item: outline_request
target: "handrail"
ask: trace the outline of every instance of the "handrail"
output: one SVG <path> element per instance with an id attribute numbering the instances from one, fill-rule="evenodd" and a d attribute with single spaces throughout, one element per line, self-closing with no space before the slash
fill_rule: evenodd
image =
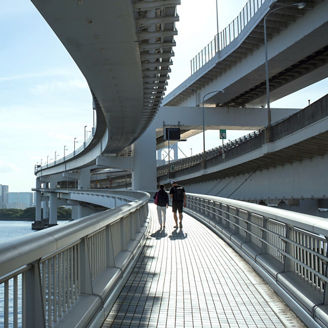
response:
<path id="1" fill-rule="evenodd" d="M 187 203 L 186 212 L 200 220 L 216 232 L 243 257 L 249 262 L 252 266 L 276 291 L 307 325 L 313 326 L 314 322 L 328 326 L 327 295 L 328 278 L 327 274 L 328 262 L 328 221 L 323 218 L 231 199 L 197 194 L 187 194 Z"/>
<path id="2" fill-rule="evenodd" d="M 118 293 L 117 289 L 123 277 L 140 250 L 144 239 L 148 214 L 148 206 L 149 194 L 142 192 L 101 192 L 97 191 L 93 194 L 101 197 L 116 196 L 126 200 L 121 206 L 98 213 L 61 225 L 37 232 L 1 245 L 0 252 L 0 292 L 4 290 L 4 316 L 0 316 L 0 323 L 12 321 L 28 327 L 40 327 L 53 326 L 60 322 L 64 325 L 67 319 L 83 326 L 92 321 L 97 321 L 101 320 L 106 302 Z M 88 304 L 90 311 L 81 315 L 80 304 Z M 11 285 L 15 286 L 11 293 Z M 105 301 L 100 303 L 100 297 Z M 84 192 L 90 195 L 91 191 Z"/>
<path id="3" fill-rule="evenodd" d="M 244 30 L 246 26 L 256 13 L 267 0 L 249 0 L 243 8 L 237 17 L 226 27 L 222 31 L 215 35 L 213 40 L 209 43 L 197 54 L 190 60 L 191 75 L 193 74 L 213 58 L 221 51 L 232 43 Z"/>
<path id="4" fill-rule="evenodd" d="M 327 119 L 328 115 L 328 96 L 327 94 L 310 105 L 284 119 L 274 123 L 271 127 L 272 142 L 276 141 L 291 134 L 315 123 L 323 119 Z M 248 134 L 237 139 L 226 143 L 223 147 L 221 146 L 205 151 L 205 159 L 208 161 L 212 159 L 216 159 L 216 162 L 234 158 L 242 155 L 258 148 L 265 144 L 264 130 L 260 130 Z M 193 156 L 175 161 L 170 164 L 161 165 L 157 167 L 157 172 L 158 176 L 163 176 L 168 174 L 168 172 L 172 173 L 193 167 L 201 163 L 204 158 L 201 153 Z"/>
<path id="5" fill-rule="evenodd" d="M 44 165 L 35 165 L 34 170 L 35 175 L 38 171 L 47 169 L 47 168 L 55 166 L 59 164 L 63 163 L 68 160 L 71 159 L 77 155 L 78 155 L 81 153 L 89 146 L 93 139 L 94 135 L 95 128 L 92 128 L 93 133 L 91 134 L 81 146 L 75 149 L 76 150 L 72 152 L 64 156 L 63 156 L 57 160 L 57 159 Z"/>

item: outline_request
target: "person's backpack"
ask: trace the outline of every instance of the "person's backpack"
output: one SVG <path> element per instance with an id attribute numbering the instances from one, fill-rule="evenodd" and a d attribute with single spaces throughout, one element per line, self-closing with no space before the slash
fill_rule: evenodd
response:
<path id="1" fill-rule="evenodd" d="M 177 186 L 175 189 L 175 195 L 174 200 L 179 201 L 183 201 L 184 199 L 184 190 L 182 186 Z"/>

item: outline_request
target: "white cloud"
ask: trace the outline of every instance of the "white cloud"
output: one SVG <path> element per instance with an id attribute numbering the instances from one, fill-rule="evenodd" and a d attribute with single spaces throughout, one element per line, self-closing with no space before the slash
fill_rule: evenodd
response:
<path id="1" fill-rule="evenodd" d="M 0 161 L 0 174 L 17 173 L 19 172 L 19 168 L 14 164 L 8 161 L 8 162 L 1 160 Z"/>
<path id="2" fill-rule="evenodd" d="M 88 86 L 86 82 L 82 80 L 76 79 L 73 80 L 61 81 L 46 82 L 46 83 L 39 84 L 31 88 L 31 90 L 32 94 L 36 95 L 40 95 L 52 93 L 60 91 L 68 91 L 68 89 L 88 89 Z"/>
<path id="3" fill-rule="evenodd" d="M 72 72 L 66 71 L 68 70 L 57 68 L 59 69 L 53 69 L 41 72 L 34 72 L 22 74 L 7 76 L 0 76 L 0 82 L 5 82 L 22 80 L 29 79 L 38 78 L 53 77 L 64 76 L 68 76 L 72 75 Z"/>

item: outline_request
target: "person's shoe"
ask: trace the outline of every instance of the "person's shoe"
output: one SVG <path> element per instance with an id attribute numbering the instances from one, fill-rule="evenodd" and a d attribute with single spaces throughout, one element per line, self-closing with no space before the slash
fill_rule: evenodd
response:
<path id="1" fill-rule="evenodd" d="M 182 223 L 181 221 L 179 225 L 180 227 L 181 229 L 182 227 Z"/>

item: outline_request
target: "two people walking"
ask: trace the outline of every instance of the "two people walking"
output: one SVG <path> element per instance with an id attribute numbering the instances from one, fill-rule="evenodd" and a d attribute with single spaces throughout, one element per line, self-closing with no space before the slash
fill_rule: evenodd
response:
<path id="1" fill-rule="evenodd" d="M 186 197 L 185 190 L 182 186 L 178 185 L 176 181 L 172 181 L 172 186 L 169 193 L 172 201 L 172 209 L 173 215 L 175 222 L 174 228 L 178 228 L 178 222 L 177 211 L 179 214 L 179 225 L 182 229 L 183 208 L 186 204 Z M 157 210 L 158 218 L 161 229 L 165 229 L 166 217 L 166 209 L 169 204 L 169 198 L 162 184 L 159 189 L 154 196 L 154 201 L 157 206 Z"/>

